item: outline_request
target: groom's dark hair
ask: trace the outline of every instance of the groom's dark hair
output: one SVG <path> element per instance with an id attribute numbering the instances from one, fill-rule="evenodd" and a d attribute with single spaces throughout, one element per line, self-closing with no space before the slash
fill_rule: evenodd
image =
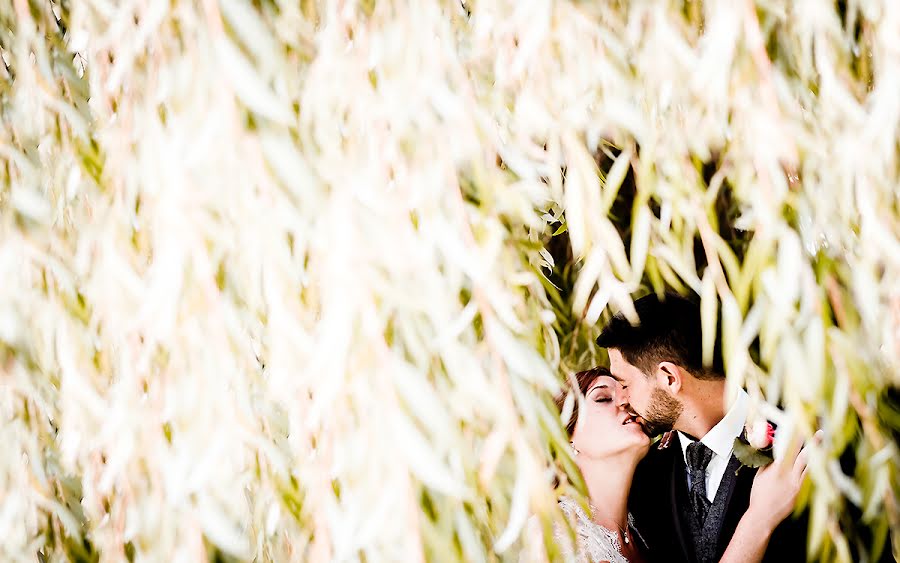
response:
<path id="1" fill-rule="evenodd" d="M 698 302 L 673 293 L 667 293 L 661 299 L 652 293 L 635 301 L 634 305 L 640 322 L 635 326 L 621 313 L 614 316 L 597 339 L 597 344 L 603 348 L 619 350 L 626 361 L 638 368 L 648 376 L 653 374 L 660 362 L 671 362 L 685 369 L 698 379 L 716 379 L 724 377 L 724 368 L 722 363 L 720 341 L 717 335 L 712 365 L 704 365 L 702 357 L 702 335 L 700 307 Z"/>

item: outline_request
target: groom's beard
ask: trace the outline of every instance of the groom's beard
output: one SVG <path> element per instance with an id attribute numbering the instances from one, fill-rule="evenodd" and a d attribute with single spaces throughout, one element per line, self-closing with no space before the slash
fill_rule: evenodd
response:
<path id="1" fill-rule="evenodd" d="M 652 392 L 646 414 L 639 414 L 643 420 L 643 428 L 646 434 L 652 437 L 657 436 L 665 432 L 672 430 L 675 423 L 683 411 L 683 404 L 677 399 L 661 389 L 656 388 Z"/>

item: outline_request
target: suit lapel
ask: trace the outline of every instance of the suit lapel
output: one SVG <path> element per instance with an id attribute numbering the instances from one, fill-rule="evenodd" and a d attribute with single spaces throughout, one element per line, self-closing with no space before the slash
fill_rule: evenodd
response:
<path id="1" fill-rule="evenodd" d="M 673 449 L 673 462 L 671 474 L 670 492 L 671 498 L 670 503 L 676 534 L 686 561 L 695 561 L 693 544 L 687 523 L 683 521 L 683 513 L 681 509 L 687 501 L 687 487 L 684 461 L 679 440 L 676 435 L 674 443 L 669 446 Z"/>

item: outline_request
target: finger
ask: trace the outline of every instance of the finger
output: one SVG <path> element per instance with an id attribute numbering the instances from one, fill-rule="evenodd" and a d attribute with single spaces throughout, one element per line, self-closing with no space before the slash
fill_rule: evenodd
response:
<path id="1" fill-rule="evenodd" d="M 799 432 L 795 431 L 789 438 L 789 443 L 785 451 L 783 462 L 787 467 L 791 467 L 796 461 L 803 446 L 803 441 Z"/>
<path id="2" fill-rule="evenodd" d="M 811 441 L 801 449 L 794 463 L 793 470 L 793 475 L 801 481 L 805 478 L 806 473 L 808 469 L 809 457 L 810 453 L 808 448 L 817 446 L 821 444 L 825 433 L 821 430 L 818 430 L 814 435 Z"/>
<path id="3" fill-rule="evenodd" d="M 664 449 L 669 447 L 672 437 L 673 432 L 669 431 L 663 434 L 659 442 L 658 449 Z"/>
<path id="4" fill-rule="evenodd" d="M 796 458 L 793 465 L 792 472 L 793 477 L 801 482 L 808 466 L 808 458 L 809 454 L 808 450 L 805 446 L 799 453 Z"/>

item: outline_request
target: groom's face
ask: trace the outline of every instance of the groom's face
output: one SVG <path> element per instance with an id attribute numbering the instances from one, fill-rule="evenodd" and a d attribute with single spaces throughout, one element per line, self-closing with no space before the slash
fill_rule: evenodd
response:
<path id="1" fill-rule="evenodd" d="M 655 374 L 646 374 L 637 367 L 627 361 L 618 349 L 609 349 L 610 369 L 613 376 L 621 385 L 621 390 L 618 396 L 620 404 L 627 410 L 639 416 L 638 422 L 642 424 L 646 433 L 652 436 L 671 430 L 678 419 L 683 409 L 682 403 L 666 389 L 659 384 Z"/>

